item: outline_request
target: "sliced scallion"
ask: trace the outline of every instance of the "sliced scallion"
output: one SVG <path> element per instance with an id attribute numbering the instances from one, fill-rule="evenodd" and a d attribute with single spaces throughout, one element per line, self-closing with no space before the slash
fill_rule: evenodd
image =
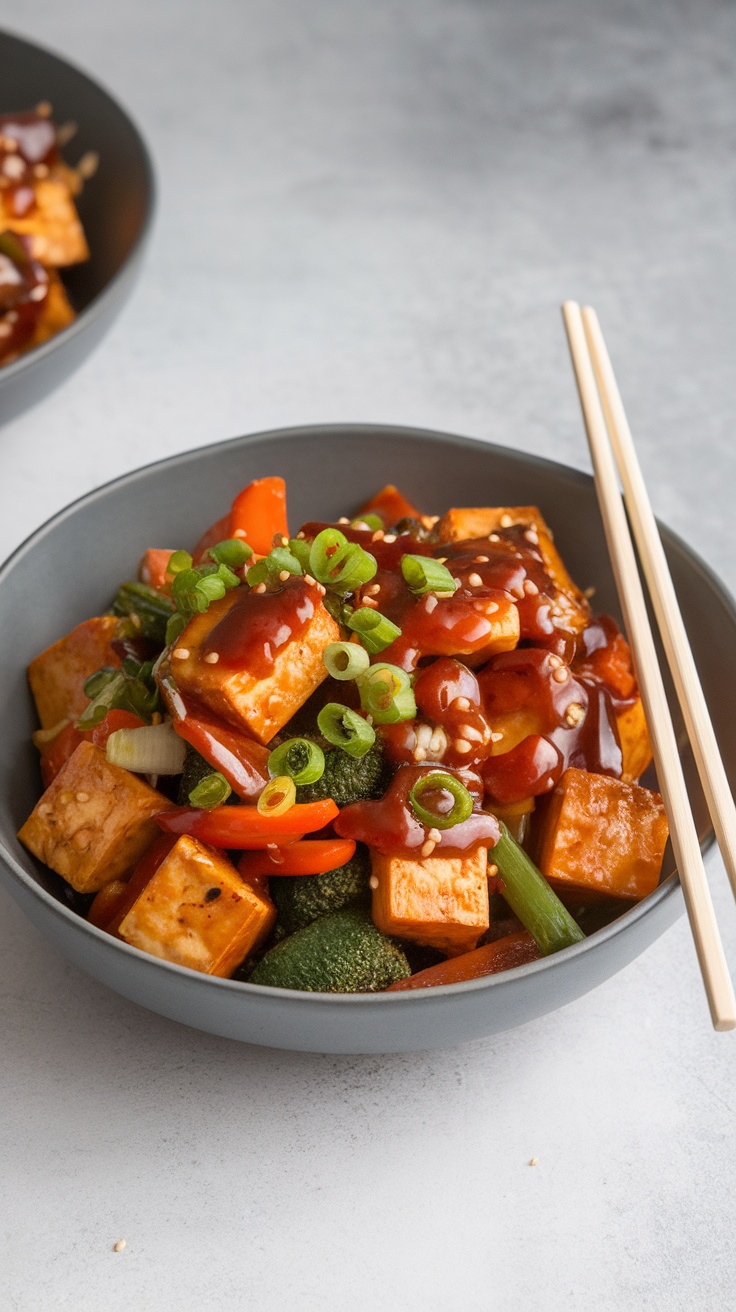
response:
<path id="1" fill-rule="evenodd" d="M 210 810 L 225 803 L 232 792 L 231 786 L 225 777 L 219 771 L 212 771 L 199 781 L 188 795 L 189 805 L 195 808 Z"/>
<path id="2" fill-rule="evenodd" d="M 352 757 L 359 758 L 365 755 L 374 744 L 376 736 L 375 731 L 363 717 L 343 704 L 335 703 L 327 703 L 320 711 L 317 722 L 320 731 L 326 740 L 332 745 L 340 748 Z"/>
<path id="3" fill-rule="evenodd" d="M 410 792 L 410 802 L 415 815 L 420 822 L 429 828 L 448 829 L 468 819 L 473 810 L 473 799 L 466 787 L 454 776 L 442 771 L 433 771 L 420 777 Z"/>
<path id="4" fill-rule="evenodd" d="M 489 853 L 489 858 L 498 868 L 503 884 L 502 893 L 514 913 L 533 937 L 544 955 L 549 955 L 582 940 L 585 935 L 550 886 L 542 874 L 519 845 L 511 837 L 505 824 L 500 821 L 501 837 Z"/>
<path id="5" fill-rule="evenodd" d="M 193 564 L 192 556 L 187 552 L 183 550 L 179 550 L 172 553 L 167 565 L 166 573 L 175 576 L 183 572 L 192 568 Z"/>
<path id="6" fill-rule="evenodd" d="M 268 764 L 269 772 L 274 776 L 287 776 L 294 780 L 296 787 L 316 782 L 323 776 L 325 765 L 324 753 L 318 744 L 310 740 L 302 738 L 293 738 L 274 749 L 269 756 Z"/>
<path id="7" fill-rule="evenodd" d="M 328 528 L 320 531 L 310 547 L 309 569 L 314 578 L 333 591 L 343 595 L 354 591 L 372 578 L 377 570 L 377 561 L 358 544 L 349 542 L 337 528 Z"/>
<path id="8" fill-rule="evenodd" d="M 394 642 L 401 634 L 401 629 L 378 611 L 367 607 L 363 607 L 354 611 L 347 621 L 347 626 L 358 635 L 367 652 L 374 654 L 379 653 Z"/>
<path id="9" fill-rule="evenodd" d="M 182 773 L 186 752 L 186 743 L 176 733 L 170 721 L 153 726 L 144 726 L 140 728 L 120 729 L 109 735 L 106 747 L 107 760 L 112 764 L 140 774 L 174 775 Z"/>
<path id="10" fill-rule="evenodd" d="M 248 570 L 247 581 L 250 586 L 255 586 L 272 578 L 276 578 L 285 570 L 288 574 L 301 575 L 303 571 L 299 560 L 287 547 L 274 547 L 267 557 L 258 562 Z"/>
<path id="11" fill-rule="evenodd" d="M 173 603 L 167 596 L 143 583 L 132 581 L 121 584 L 112 606 L 113 613 L 120 616 L 134 616 L 138 623 L 138 631 L 145 637 L 162 646 L 165 641 L 166 626 L 174 610 Z"/>
<path id="12" fill-rule="evenodd" d="M 370 511 L 369 513 L 359 516 L 351 522 L 351 527 L 358 529 L 369 529 L 373 531 L 384 529 L 384 523 L 380 516 Z"/>
<path id="13" fill-rule="evenodd" d="M 286 775 L 281 775 L 272 779 L 260 795 L 257 804 L 258 811 L 263 815 L 280 816 L 289 811 L 296 801 L 296 787 L 293 779 Z"/>
<path id="14" fill-rule="evenodd" d="M 395 723 L 415 718 L 417 709 L 410 677 L 405 671 L 396 666 L 387 663 L 371 666 L 369 670 L 357 683 L 362 707 L 377 723 L 385 724 Z"/>
<path id="15" fill-rule="evenodd" d="M 407 554 L 401 558 L 401 571 L 406 584 L 415 595 L 420 596 L 432 593 L 443 595 L 453 595 L 456 589 L 455 579 L 445 565 L 431 557 Z"/>
<path id="16" fill-rule="evenodd" d="M 247 560 L 251 558 L 253 554 L 252 548 L 241 538 L 231 538 L 220 542 L 209 548 L 209 556 L 217 564 L 221 564 L 235 570 L 243 566 Z"/>
<path id="17" fill-rule="evenodd" d="M 355 679 L 366 671 L 369 666 L 369 659 L 368 652 L 358 644 L 345 642 L 332 642 L 323 651 L 323 662 L 329 674 L 334 678 L 341 681 Z"/>

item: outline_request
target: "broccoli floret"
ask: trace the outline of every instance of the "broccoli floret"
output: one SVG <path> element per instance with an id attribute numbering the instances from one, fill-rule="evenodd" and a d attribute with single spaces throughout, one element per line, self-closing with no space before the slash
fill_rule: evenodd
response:
<path id="1" fill-rule="evenodd" d="M 250 977 L 250 983 L 305 991 L 335 993 L 378 992 L 411 973 L 405 954 L 399 945 L 378 930 L 367 913 L 357 908 L 349 908 L 314 921 L 272 948 L 255 967 Z"/>
<path id="2" fill-rule="evenodd" d="M 314 783 L 300 786 L 297 790 L 297 802 L 310 802 L 332 797 L 340 808 L 359 800 L 376 800 L 385 794 L 390 775 L 380 746 L 377 741 L 363 757 L 357 758 L 351 756 L 340 748 L 326 748 L 325 753 L 325 769 L 320 779 Z"/>
<path id="3" fill-rule="evenodd" d="M 350 861 L 327 873 L 308 876 L 280 876 L 270 881 L 270 894 L 278 910 L 277 937 L 282 938 L 293 933 L 320 918 L 357 903 L 369 903 L 370 860 L 368 849 L 360 844 Z"/>
<path id="4" fill-rule="evenodd" d="M 189 794 L 200 782 L 214 772 L 214 767 L 208 762 L 191 746 L 187 746 L 183 770 L 180 782 L 177 800 L 180 806 L 189 805 Z"/>

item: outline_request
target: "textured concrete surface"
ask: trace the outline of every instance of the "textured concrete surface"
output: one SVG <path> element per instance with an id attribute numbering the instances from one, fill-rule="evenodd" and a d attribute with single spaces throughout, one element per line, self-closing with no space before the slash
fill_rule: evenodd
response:
<path id="1" fill-rule="evenodd" d="M 0 555 L 71 498 L 137 463 L 238 432 L 304 421 L 370 419 L 422 424 L 494 439 L 586 467 L 586 454 L 557 306 L 566 295 L 595 302 L 608 337 L 658 511 L 734 586 L 734 428 L 736 10 L 732 4 L 561 0 L 377 0 L 364 5 L 337 0 L 230 0 L 12 5 L 0 0 L 0 22 L 55 47 L 96 74 L 133 109 L 157 156 L 162 204 L 143 283 L 117 326 L 82 371 L 46 402 L 0 431 Z M 124 1309 L 395 1310 L 724 1312 L 734 1306 L 734 1037 L 712 1035 L 684 921 L 622 975 L 565 1011 L 495 1040 L 444 1053 L 380 1059 L 285 1055 L 208 1038 L 137 1009 L 81 975 L 54 953 L 3 895 L 0 924 L 2 1308 L 118 1312 Z M 732 962 L 736 964 L 736 921 L 719 860 L 708 862 Z"/>

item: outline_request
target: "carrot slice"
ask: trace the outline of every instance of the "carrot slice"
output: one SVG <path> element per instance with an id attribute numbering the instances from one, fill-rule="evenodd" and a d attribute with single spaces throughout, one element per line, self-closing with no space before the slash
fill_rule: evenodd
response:
<path id="1" fill-rule="evenodd" d="M 250 853 L 242 858 L 239 869 L 243 877 L 263 876 L 307 876 L 326 873 L 343 865 L 354 855 L 356 844 L 351 840 L 334 839 L 318 840 L 297 841 L 285 848 L 275 848 L 271 846 L 266 850 Z"/>
<path id="2" fill-rule="evenodd" d="M 542 954 L 529 932 L 518 932 L 424 970 L 390 985 L 386 991 L 401 991 L 450 984 L 482 977 L 507 970 L 541 959 Z"/>
<path id="3" fill-rule="evenodd" d="M 361 509 L 358 515 L 370 513 L 377 514 L 383 521 L 385 528 L 391 528 L 403 518 L 420 519 L 420 513 L 414 505 L 392 484 L 388 484 L 372 497 Z"/>
<path id="4" fill-rule="evenodd" d="M 286 488 L 283 478 L 275 476 L 254 480 L 240 492 L 233 502 L 231 512 L 228 537 L 242 536 L 258 555 L 265 556 L 271 551 L 274 536 L 278 534 L 288 536 L 288 528 L 286 512 Z"/>

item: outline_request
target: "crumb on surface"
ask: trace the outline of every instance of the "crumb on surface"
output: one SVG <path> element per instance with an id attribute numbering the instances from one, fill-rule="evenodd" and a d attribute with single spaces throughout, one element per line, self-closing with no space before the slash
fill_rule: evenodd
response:
<path id="1" fill-rule="evenodd" d="M 121 1252 L 126 1246 L 127 1241 L 123 1238 L 120 1238 L 113 1246 L 113 1251 L 117 1253 Z"/>

